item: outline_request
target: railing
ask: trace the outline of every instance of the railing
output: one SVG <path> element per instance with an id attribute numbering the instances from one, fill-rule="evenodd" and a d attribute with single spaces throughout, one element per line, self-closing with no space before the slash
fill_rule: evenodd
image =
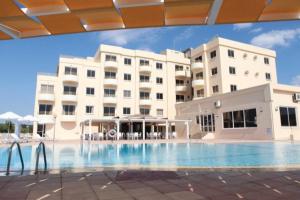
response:
<path id="1" fill-rule="evenodd" d="M 16 142 L 13 142 L 9 149 L 9 153 L 7 167 L 6 175 L 9 175 L 10 171 L 10 166 L 11 162 L 12 152 L 14 145 L 17 145 L 19 155 L 22 167 L 21 175 L 22 173 L 23 175 L 24 167 L 24 163 L 22 154 L 21 150 L 20 145 L 19 143 L 15 141 Z"/>
<path id="2" fill-rule="evenodd" d="M 36 159 L 35 174 L 39 173 L 38 172 L 39 160 L 41 150 L 43 147 L 43 151 L 44 165 L 44 173 L 47 169 L 47 165 L 46 152 L 45 144 L 42 142 L 40 142 L 37 148 L 36 153 Z"/>

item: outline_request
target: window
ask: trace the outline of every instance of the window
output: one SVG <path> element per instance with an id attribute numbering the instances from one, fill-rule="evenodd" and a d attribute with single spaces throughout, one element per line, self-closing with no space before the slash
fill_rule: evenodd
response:
<path id="1" fill-rule="evenodd" d="M 219 88 L 218 85 L 216 85 L 212 87 L 213 91 L 213 93 L 218 93 L 219 92 Z"/>
<path id="2" fill-rule="evenodd" d="M 198 125 L 200 122 L 201 127 L 201 131 L 204 132 L 215 132 L 215 118 L 214 114 L 210 114 L 206 115 L 203 115 L 197 116 L 196 121 Z"/>
<path id="3" fill-rule="evenodd" d="M 124 74 L 124 80 L 130 81 L 131 79 L 131 74 Z"/>
<path id="4" fill-rule="evenodd" d="M 163 84 L 163 78 L 159 77 L 156 78 L 156 83 L 159 84 Z"/>
<path id="5" fill-rule="evenodd" d="M 163 93 L 157 93 L 156 95 L 157 99 L 162 100 L 163 98 Z"/>
<path id="6" fill-rule="evenodd" d="M 237 91 L 237 85 L 230 85 L 230 88 L 231 92 Z"/>
<path id="7" fill-rule="evenodd" d="M 157 109 L 157 116 L 163 116 L 163 109 Z"/>
<path id="8" fill-rule="evenodd" d="M 229 67 L 229 73 L 232 74 L 236 74 L 236 70 L 235 67 Z"/>
<path id="9" fill-rule="evenodd" d="M 86 114 L 93 114 L 94 112 L 94 106 L 86 106 Z"/>
<path id="10" fill-rule="evenodd" d="M 269 73 L 265 73 L 266 79 L 267 80 L 271 80 L 271 74 Z"/>
<path id="11" fill-rule="evenodd" d="M 149 115 L 150 113 L 150 109 L 146 108 L 140 108 L 140 114 L 143 115 Z"/>
<path id="12" fill-rule="evenodd" d="M 183 69 L 184 69 L 182 65 L 175 65 L 175 71 L 183 71 Z"/>
<path id="13" fill-rule="evenodd" d="M 52 110 L 53 106 L 48 104 L 40 104 L 39 107 L 39 115 L 51 115 L 52 114 Z"/>
<path id="14" fill-rule="evenodd" d="M 140 66 L 149 66 L 149 60 L 145 60 L 141 59 L 140 62 Z"/>
<path id="15" fill-rule="evenodd" d="M 202 56 L 199 56 L 195 58 L 195 62 L 202 62 Z"/>
<path id="16" fill-rule="evenodd" d="M 224 128 L 246 128 L 257 127 L 256 116 L 257 116 L 256 111 L 256 109 L 248 109 L 246 110 L 240 110 L 231 112 L 227 112 L 223 113 L 223 124 Z"/>
<path id="17" fill-rule="evenodd" d="M 105 79 L 116 79 L 116 72 L 105 71 Z"/>
<path id="18" fill-rule="evenodd" d="M 131 59 L 129 58 L 124 58 L 124 65 L 131 65 Z"/>
<path id="19" fill-rule="evenodd" d="M 176 102 L 184 102 L 184 95 L 176 95 Z"/>
<path id="20" fill-rule="evenodd" d="M 228 57 L 234 58 L 234 50 L 228 50 Z"/>
<path id="21" fill-rule="evenodd" d="M 211 71 L 212 75 L 216 75 L 218 73 L 218 69 L 216 68 L 212 68 Z"/>
<path id="22" fill-rule="evenodd" d="M 196 123 L 199 124 L 200 124 L 200 121 L 199 116 L 196 116 Z"/>
<path id="23" fill-rule="evenodd" d="M 115 116 L 115 107 L 104 107 L 103 112 L 104 110 L 104 116 Z"/>
<path id="24" fill-rule="evenodd" d="M 87 77 L 92 78 L 96 77 L 95 76 L 95 71 L 93 70 L 87 70 Z"/>
<path id="25" fill-rule="evenodd" d="M 163 67 L 162 63 L 156 63 L 156 69 L 162 70 L 163 68 Z"/>
<path id="26" fill-rule="evenodd" d="M 63 115 L 75 115 L 75 105 L 63 105 Z"/>
<path id="27" fill-rule="evenodd" d="M 105 60 L 106 61 L 111 61 L 116 62 L 117 60 L 116 56 L 112 55 L 106 55 Z"/>
<path id="28" fill-rule="evenodd" d="M 140 75 L 140 82 L 150 82 L 150 76 Z"/>
<path id="29" fill-rule="evenodd" d="M 41 84 L 41 86 L 40 93 L 45 94 L 53 94 L 54 92 L 54 85 Z"/>
<path id="30" fill-rule="evenodd" d="M 241 128 L 245 127 L 244 120 L 244 114 L 243 110 L 239 110 L 241 111 L 234 111 L 233 113 L 234 123 L 234 127 L 237 128 Z"/>
<path id="31" fill-rule="evenodd" d="M 266 58 L 264 58 L 264 63 L 267 65 L 269 65 L 269 58 L 264 57 Z"/>
<path id="32" fill-rule="evenodd" d="M 176 79 L 176 86 L 184 86 L 184 80 L 180 80 Z"/>
<path id="33" fill-rule="evenodd" d="M 76 87 L 72 86 L 64 86 L 64 95 L 76 95 Z"/>
<path id="34" fill-rule="evenodd" d="M 77 73 L 77 68 L 71 67 L 65 67 L 65 75 L 75 75 L 76 77 Z"/>
<path id="35" fill-rule="evenodd" d="M 245 117 L 245 123 L 246 127 L 257 127 L 256 118 L 256 109 L 249 109 L 244 111 L 245 115 L 244 113 Z"/>
<path id="36" fill-rule="evenodd" d="M 140 99 L 150 99 L 150 93 L 148 92 L 140 92 Z"/>
<path id="37" fill-rule="evenodd" d="M 94 95 L 95 93 L 95 92 L 94 88 L 91 88 L 87 87 L 86 90 L 86 95 Z"/>
<path id="38" fill-rule="evenodd" d="M 216 57 L 216 50 L 212 51 L 210 54 L 210 58 L 212 59 Z"/>
<path id="39" fill-rule="evenodd" d="M 131 91 L 129 90 L 124 90 L 123 92 L 123 96 L 126 98 L 130 98 L 131 96 Z"/>
<path id="40" fill-rule="evenodd" d="M 196 73 L 195 76 L 197 80 L 203 79 L 203 72 L 198 72 L 200 73 Z"/>
<path id="41" fill-rule="evenodd" d="M 297 125 L 296 109 L 295 108 L 287 107 L 280 107 L 280 114 L 281 122 L 281 126 L 286 127 L 293 127 L 297 126 Z"/>
<path id="42" fill-rule="evenodd" d="M 131 113 L 131 109 L 128 107 L 124 107 L 123 110 L 123 114 L 126 115 L 130 115 Z"/>
<path id="43" fill-rule="evenodd" d="M 204 97 L 204 89 L 199 89 L 201 90 L 197 90 L 197 97 Z"/>
<path id="44" fill-rule="evenodd" d="M 115 97 L 116 96 L 115 93 L 116 92 L 115 89 L 104 89 L 104 97 Z"/>

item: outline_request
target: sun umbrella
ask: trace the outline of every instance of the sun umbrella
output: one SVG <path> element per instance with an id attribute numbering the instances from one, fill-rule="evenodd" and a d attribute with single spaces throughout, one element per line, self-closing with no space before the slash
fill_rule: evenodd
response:
<path id="1" fill-rule="evenodd" d="M 21 121 L 19 122 L 26 124 L 32 124 L 37 121 L 38 121 L 36 118 L 31 115 L 27 115 L 22 118 L 18 120 Z"/>
<path id="2" fill-rule="evenodd" d="M 5 113 L 4 113 L 0 115 L 0 119 L 8 121 L 12 121 L 15 122 L 15 130 L 18 135 L 19 126 L 18 128 L 18 119 L 19 121 L 22 117 L 19 115 L 13 112 L 7 112 Z M 10 132 L 8 128 L 8 133 Z"/>

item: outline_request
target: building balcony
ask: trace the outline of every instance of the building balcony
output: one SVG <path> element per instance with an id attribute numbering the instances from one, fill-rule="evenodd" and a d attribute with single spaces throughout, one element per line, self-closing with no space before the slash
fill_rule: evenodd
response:
<path id="1" fill-rule="evenodd" d="M 77 96 L 75 95 L 67 94 L 63 94 L 62 99 L 62 101 L 67 102 L 77 102 Z"/>
<path id="2" fill-rule="evenodd" d="M 183 70 L 178 70 L 180 71 L 175 71 L 175 76 L 178 77 L 191 77 L 191 73 L 189 71 Z"/>
<path id="3" fill-rule="evenodd" d="M 77 120 L 76 115 L 62 115 L 61 120 L 63 122 L 76 122 L 76 118 Z"/>
<path id="4" fill-rule="evenodd" d="M 150 98 L 148 99 L 140 99 L 140 105 L 145 106 L 151 106 L 151 99 Z"/>
<path id="5" fill-rule="evenodd" d="M 186 87 L 188 86 L 182 85 L 177 85 L 176 88 L 176 92 L 186 92 L 188 88 Z"/>
<path id="6" fill-rule="evenodd" d="M 204 80 L 203 79 L 199 79 L 197 80 L 193 80 L 192 83 L 192 87 L 203 87 L 204 85 Z"/>
<path id="7" fill-rule="evenodd" d="M 39 124 L 53 124 L 55 123 L 55 119 L 53 115 L 52 114 L 50 115 L 43 115 L 39 114 L 37 117 L 37 120 Z"/>
<path id="8" fill-rule="evenodd" d="M 104 96 L 103 99 L 103 103 L 106 104 L 116 104 L 117 102 L 117 97 L 115 96 Z"/>
<path id="9" fill-rule="evenodd" d="M 76 75 L 69 74 L 65 74 L 63 77 L 63 82 L 69 82 L 78 83 L 78 76 Z"/>
<path id="10" fill-rule="evenodd" d="M 205 67 L 204 66 L 202 62 L 196 62 L 192 63 L 192 65 L 191 67 L 192 71 L 196 71 L 201 70 Z"/>
<path id="11" fill-rule="evenodd" d="M 53 93 L 52 94 L 48 93 L 39 93 L 38 96 L 38 100 L 43 101 L 54 101 L 55 99 L 55 97 Z"/>
<path id="12" fill-rule="evenodd" d="M 149 65 L 141 65 L 140 64 L 139 69 L 140 72 L 151 73 L 152 69 L 153 68 Z"/>
<path id="13" fill-rule="evenodd" d="M 105 61 L 104 66 L 105 69 L 118 69 L 118 63 L 115 61 Z"/>
<path id="14" fill-rule="evenodd" d="M 118 83 L 117 79 L 115 78 L 104 78 L 104 85 L 112 85 L 116 86 Z"/>
<path id="15" fill-rule="evenodd" d="M 139 85 L 140 88 L 151 89 L 152 87 L 152 85 L 150 81 L 148 82 L 140 82 Z"/>

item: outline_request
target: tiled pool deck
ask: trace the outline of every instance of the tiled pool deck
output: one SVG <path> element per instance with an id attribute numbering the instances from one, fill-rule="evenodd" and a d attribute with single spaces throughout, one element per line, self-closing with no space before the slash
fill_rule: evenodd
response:
<path id="1" fill-rule="evenodd" d="M 203 199 L 212 200 L 229 200 L 233 199 L 260 200 L 277 200 L 281 199 L 296 200 L 300 200 L 300 170 L 292 171 L 274 171 L 252 170 L 231 170 L 223 171 L 209 170 L 177 171 L 108 171 L 85 173 L 66 173 L 43 175 L 36 176 L 32 175 L 26 176 L 18 176 L 0 177 L 0 200 L 40 200 L 44 199 L 85 200 L 163 200 L 199 200 Z"/>

